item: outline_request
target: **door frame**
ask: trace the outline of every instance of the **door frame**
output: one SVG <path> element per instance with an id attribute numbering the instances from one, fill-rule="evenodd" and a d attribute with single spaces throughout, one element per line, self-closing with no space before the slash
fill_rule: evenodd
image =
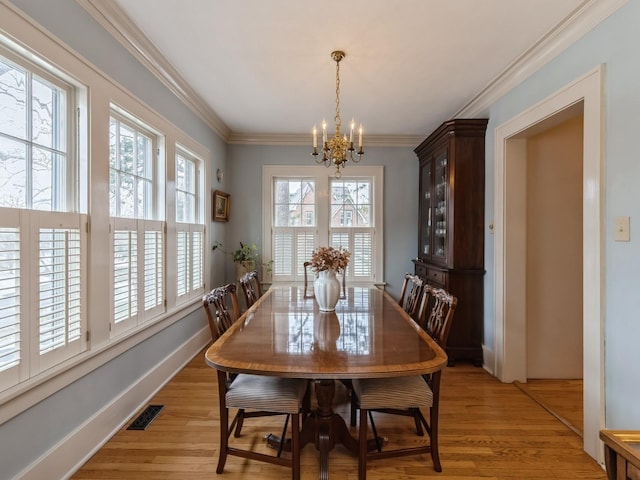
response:
<path id="1" fill-rule="evenodd" d="M 526 154 L 526 138 L 517 136 L 543 122 L 561 121 L 582 102 L 584 115 L 583 136 L 583 364 L 584 450 L 599 462 L 603 461 L 599 432 L 604 426 L 604 312 L 603 308 L 604 280 L 603 250 L 604 242 L 604 105 L 603 98 L 604 66 L 600 65 L 537 104 L 509 120 L 495 129 L 495 187 L 494 191 L 495 265 L 495 315 L 494 319 L 495 375 L 503 382 L 526 381 L 526 315 L 525 311 L 526 239 L 526 216 L 523 212 L 526 205 Z"/>

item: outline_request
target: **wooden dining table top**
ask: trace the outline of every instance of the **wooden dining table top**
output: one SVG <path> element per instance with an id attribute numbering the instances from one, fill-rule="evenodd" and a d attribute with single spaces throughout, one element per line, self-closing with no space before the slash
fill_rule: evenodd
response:
<path id="1" fill-rule="evenodd" d="M 204 356 L 209 366 L 233 373 L 248 373 L 296 378 L 322 379 L 372 378 L 405 376 L 429 373 L 440 370 L 447 364 L 447 356 L 443 349 L 421 328 L 408 315 L 389 294 L 378 288 L 352 287 L 347 289 L 346 298 L 339 300 L 335 312 L 320 312 L 314 298 L 305 298 L 303 287 L 291 286 L 287 287 L 272 287 L 228 329 L 226 333 L 210 346 Z"/>

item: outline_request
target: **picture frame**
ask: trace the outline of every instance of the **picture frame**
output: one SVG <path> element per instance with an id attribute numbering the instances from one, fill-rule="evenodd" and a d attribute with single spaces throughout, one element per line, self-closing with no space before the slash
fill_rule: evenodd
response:
<path id="1" fill-rule="evenodd" d="M 212 207 L 214 221 L 220 221 L 225 222 L 229 220 L 230 204 L 230 194 L 224 192 L 216 189 L 213 193 L 213 203 Z"/>

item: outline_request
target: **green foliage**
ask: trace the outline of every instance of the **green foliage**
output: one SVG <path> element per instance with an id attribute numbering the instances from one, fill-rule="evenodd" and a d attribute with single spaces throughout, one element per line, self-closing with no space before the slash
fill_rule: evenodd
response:
<path id="1" fill-rule="evenodd" d="M 231 256 L 235 263 L 251 262 L 255 262 L 256 265 L 262 265 L 270 274 L 273 262 L 271 261 L 264 263 L 259 261 L 259 250 L 256 244 L 245 244 L 240 241 L 240 248 L 232 251 L 225 251 L 221 242 L 215 241 L 212 247 L 213 252 L 218 249 L 224 253 Z"/>

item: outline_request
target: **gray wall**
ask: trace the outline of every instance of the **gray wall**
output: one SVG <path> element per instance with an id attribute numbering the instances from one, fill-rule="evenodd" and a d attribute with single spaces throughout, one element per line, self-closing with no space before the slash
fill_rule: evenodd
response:
<path id="1" fill-rule="evenodd" d="M 605 291 L 604 306 L 606 427 L 610 429 L 640 429 L 640 409 L 637 402 L 640 397 L 640 369 L 638 365 L 638 344 L 640 340 L 640 278 L 640 240 L 638 229 L 632 228 L 640 219 L 640 162 L 638 158 L 638 133 L 640 129 L 640 90 L 638 86 L 640 75 L 640 58 L 637 53 L 640 42 L 640 0 L 630 0 L 627 4 L 497 102 L 490 107 L 486 156 L 487 161 L 486 218 L 491 220 L 494 214 L 493 191 L 494 166 L 493 161 L 495 151 L 493 132 L 495 128 L 601 64 L 605 64 L 605 150 L 604 249 Z M 485 279 L 485 344 L 493 349 L 494 324 L 493 281 L 494 237 L 487 234 L 485 255 L 487 271 Z M 631 216 L 631 242 L 623 243 L 613 241 L 614 221 L 615 216 Z"/>
<path id="2" fill-rule="evenodd" d="M 366 152 L 360 164 L 384 166 L 384 223 L 385 261 L 384 266 L 388 292 L 397 297 L 400 292 L 403 275 L 408 271 L 413 271 L 413 264 L 411 260 L 417 253 L 418 162 L 412 148 L 397 148 L 367 147 L 365 144 Z M 238 242 L 255 243 L 261 247 L 262 241 L 262 165 L 314 165 L 309 146 L 299 147 L 230 145 L 228 149 L 228 173 L 231 197 L 231 212 L 226 241 L 228 245 L 238 246 Z M 226 261 L 227 280 L 233 280 L 233 262 Z M 355 171 L 359 166 L 347 163 L 346 172 Z M 214 262 L 221 261 L 222 255 L 217 256 Z"/>

